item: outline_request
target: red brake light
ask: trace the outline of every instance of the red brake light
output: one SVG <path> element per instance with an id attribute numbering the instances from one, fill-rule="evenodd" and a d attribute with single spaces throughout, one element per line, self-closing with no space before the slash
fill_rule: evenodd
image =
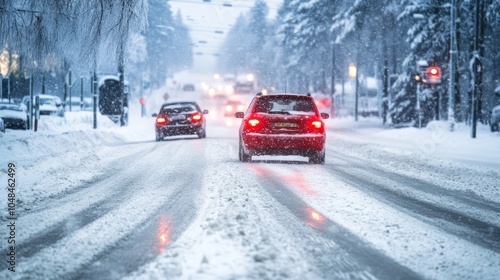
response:
<path id="1" fill-rule="evenodd" d="M 226 111 L 232 111 L 233 109 L 234 108 L 230 105 L 227 105 L 226 107 Z"/>
<path id="2" fill-rule="evenodd" d="M 159 125 L 163 125 L 166 124 L 167 120 L 164 116 L 158 116 L 156 119 L 156 123 Z"/>
<path id="3" fill-rule="evenodd" d="M 198 121 L 201 120 L 202 116 L 201 115 L 197 113 L 198 114 L 195 114 L 192 116 L 192 120 Z"/>
<path id="4" fill-rule="evenodd" d="M 312 124 L 312 126 L 318 129 L 322 127 L 322 122 L 320 121 L 314 121 L 310 124 Z"/>
<path id="5" fill-rule="evenodd" d="M 254 127 L 257 126 L 260 122 L 260 121 L 256 119 L 250 119 L 249 121 L 248 119 L 248 123 L 252 126 Z"/>

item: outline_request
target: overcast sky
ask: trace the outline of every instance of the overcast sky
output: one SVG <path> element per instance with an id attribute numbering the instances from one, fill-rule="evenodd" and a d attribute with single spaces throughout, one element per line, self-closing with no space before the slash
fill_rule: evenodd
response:
<path id="1" fill-rule="evenodd" d="M 169 2 L 175 15 L 180 10 L 185 23 L 190 30 L 192 40 L 195 44 L 194 51 L 194 60 L 193 71 L 207 73 L 217 72 L 215 65 L 217 57 L 213 54 L 219 54 L 219 48 L 229 30 L 234 23 L 239 14 L 248 12 L 255 2 L 254 0 L 235 0 L 231 1 L 211 0 L 211 2 L 203 2 L 203 0 L 170 0 Z M 274 18 L 279 7 L 282 2 L 281 0 L 271 0 L 266 2 L 270 10 L 270 18 Z M 216 31 L 222 31 L 224 34 L 217 34 Z M 223 4 L 232 4 L 231 8 Z M 201 55 L 196 53 L 202 53 Z"/>

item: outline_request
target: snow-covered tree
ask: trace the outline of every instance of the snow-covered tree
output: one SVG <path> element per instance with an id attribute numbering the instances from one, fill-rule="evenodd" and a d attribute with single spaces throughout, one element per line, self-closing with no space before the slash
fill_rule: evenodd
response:
<path id="1" fill-rule="evenodd" d="M 156 86 L 160 86 L 164 84 L 168 76 L 181 69 L 188 67 L 192 64 L 192 51 L 191 40 L 188 34 L 187 28 L 183 25 L 181 16 L 179 13 L 176 18 L 173 17 L 168 0 L 148 0 L 149 9 L 148 24 L 144 32 L 144 36 L 147 44 L 147 53 L 148 55 L 146 59 L 148 67 L 146 69 L 147 75 L 151 83 Z"/>
<path id="2" fill-rule="evenodd" d="M 407 55 L 403 63 L 403 70 L 394 86 L 396 90 L 397 94 L 390 112 L 393 123 L 404 123 L 413 121 L 417 122 L 416 102 L 417 104 L 417 88 L 413 77 L 417 72 L 417 61 L 423 60 L 427 61 L 430 65 L 436 65 L 441 68 L 442 78 L 442 83 L 438 85 L 422 85 L 422 91 L 420 99 L 423 112 L 424 123 L 437 116 L 436 112 L 432 110 L 435 106 L 440 92 L 442 97 L 447 91 L 448 85 L 447 81 L 449 77 L 448 71 L 450 31 L 450 15 L 449 10 L 445 8 L 448 1 L 440 0 L 436 1 L 418 0 L 420 1 L 409 0 L 404 2 L 404 8 L 398 19 L 402 21 L 408 21 L 413 23 L 408 31 L 406 40 L 410 45 L 410 51 Z"/>

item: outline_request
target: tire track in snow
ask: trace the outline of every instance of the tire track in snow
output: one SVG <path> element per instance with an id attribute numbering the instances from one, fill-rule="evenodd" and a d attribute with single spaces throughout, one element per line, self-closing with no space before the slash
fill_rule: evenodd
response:
<path id="1" fill-rule="evenodd" d="M 151 170 L 150 166 L 163 158 L 163 154 L 150 152 L 128 166 L 124 165 L 125 169 L 120 173 L 110 177 L 107 181 L 63 198 L 66 202 L 67 206 L 61 208 L 55 200 L 53 208 L 31 215 L 28 222 L 25 217 L 24 223 L 28 225 L 38 218 L 58 212 L 53 218 L 58 221 L 61 215 L 65 218 L 59 223 L 55 222 L 56 227 L 73 220 L 79 220 L 79 223 L 62 234 L 51 236 L 52 230 L 35 239 L 25 238 L 32 243 L 41 241 L 45 243 L 30 251 L 30 243 L 20 245 L 26 248 L 31 257 L 25 258 L 20 258 L 20 273 L 15 273 L 22 275 L 36 275 L 44 279 L 55 279 L 63 276 L 82 265 L 78 259 L 88 260 L 92 258 L 93 252 L 89 252 L 84 248 L 77 248 L 74 253 L 67 250 L 72 247 L 77 247 L 78 241 L 74 240 L 75 236 L 88 236 L 88 239 L 83 238 L 79 241 L 92 243 L 92 234 L 87 234 L 90 228 L 100 227 L 104 232 L 106 226 L 115 224 L 111 222 L 103 223 L 104 217 L 116 216 L 117 212 L 124 208 L 135 210 L 133 201 L 139 201 L 149 209 L 158 207 L 157 203 L 167 196 L 170 192 L 161 191 L 162 195 L 151 197 L 152 203 L 149 203 L 142 198 L 141 192 L 149 192 L 148 183 L 154 186 L 157 182 L 148 176 Z M 54 267 L 49 260 L 44 270 L 40 257 L 51 252 L 58 252 Z M 173 160 L 181 160 L 182 154 L 176 144 L 167 151 Z M 109 246 L 102 234 L 94 232 L 100 239 L 102 247 L 95 246 L 93 251 L 99 251 Z M 121 223 L 116 236 L 120 237 L 128 232 L 127 222 Z M 78 254 L 79 250 L 82 256 L 66 258 L 72 261 L 66 266 L 62 260 L 63 256 Z M 91 203 L 80 198 L 87 193 L 96 194 L 93 198 L 86 197 Z M 174 173 L 175 167 L 169 167 L 163 170 L 167 173 Z M 105 206 L 100 210 L 95 211 L 92 207 L 98 205 Z M 35 236 L 44 230 L 40 228 L 29 236 Z M 151 165 L 145 165 L 140 168 L 141 164 L 148 161 L 153 161 Z M 54 224 L 47 223 L 44 225 L 53 228 Z M 141 182 L 145 184 L 137 186 L 134 182 Z M 64 213 L 76 209 L 77 213 Z M 114 238 L 110 236 L 110 243 L 114 242 Z M 131 220 L 129 224 L 135 224 L 135 220 Z M 66 243 L 74 244 L 66 248 Z M 0 275 L 6 272 L 5 269 Z M 133 212 L 129 210 L 124 212 Z"/>
<path id="2" fill-rule="evenodd" d="M 291 213 L 308 226 L 315 229 L 325 237 L 335 242 L 345 253 L 340 260 L 330 259 L 328 261 L 336 263 L 336 267 L 332 268 L 334 274 L 339 277 L 368 279 L 372 278 L 387 279 L 417 279 L 422 278 L 417 273 L 401 265 L 381 252 L 373 248 L 346 228 L 338 224 L 327 218 L 311 207 L 290 190 L 288 186 L 284 184 L 282 178 L 271 170 L 255 163 L 249 166 L 258 174 L 264 189 L 281 204 L 287 208 Z M 353 273 L 353 270 L 358 271 L 358 273 Z M 347 261 L 348 258 L 353 261 Z"/>
<path id="3" fill-rule="evenodd" d="M 175 172 L 163 173 L 158 174 L 157 181 L 163 188 L 169 188 L 172 193 L 154 213 L 150 214 L 148 218 L 141 223 L 140 227 L 121 239 L 109 249 L 101 252 L 88 264 L 82 269 L 72 274 L 67 278 L 78 279 L 95 279 L 99 278 L 110 279 L 120 279 L 136 270 L 140 267 L 156 258 L 161 253 L 184 232 L 196 215 L 197 207 L 194 202 L 200 188 L 202 179 L 199 175 L 205 168 L 205 160 L 200 160 L 199 156 L 202 152 L 204 144 L 200 145 L 184 142 L 182 147 L 176 151 L 183 151 L 181 155 L 189 160 L 183 160 L 179 158 L 172 161 L 176 163 Z"/>
<path id="4" fill-rule="evenodd" d="M 366 162 L 358 162 L 353 159 L 338 158 L 356 166 L 343 169 L 333 166 L 325 166 L 325 170 L 361 191 L 370 195 L 377 199 L 427 223 L 431 224 L 447 232 L 457 236 L 482 247 L 496 252 L 500 252 L 500 227 L 495 225 L 469 216 L 454 210 L 443 207 L 430 202 L 425 201 L 396 190 L 390 189 L 382 184 L 375 182 L 372 177 L 368 177 L 363 174 L 355 171 L 358 170 L 366 170 Z M 396 176 L 396 178 L 391 177 L 387 178 L 405 185 L 410 184 L 404 177 L 401 183 L 401 177 Z M 373 176 L 377 175 L 378 171 L 373 169 Z M 444 222 L 447 226 L 442 226 Z M 418 185 L 413 187 L 418 188 Z"/>
<path id="5" fill-rule="evenodd" d="M 73 216 L 80 214 L 102 203 L 104 204 L 111 203 L 120 197 L 129 195 L 126 191 L 131 187 L 130 182 L 139 180 L 139 175 L 148 170 L 145 168 L 140 170 L 140 161 L 131 164 L 126 162 L 118 165 L 121 169 L 116 173 L 115 164 L 110 167 L 109 175 L 101 182 L 94 182 L 87 184 L 85 188 L 65 196 L 51 199 L 47 203 L 40 208 L 43 210 L 36 210 L 19 218 L 19 223 L 22 227 L 31 229 L 28 231 L 21 231 L 18 238 L 17 242 L 24 244 L 34 238 L 48 241 L 52 237 L 44 238 L 45 232 L 54 230 L 66 220 L 74 220 Z M 136 156 L 150 154 L 150 149 L 145 152 L 134 154 Z"/>
<path id="6" fill-rule="evenodd" d="M 468 206 L 484 209 L 484 210 L 499 213 L 500 211 L 500 204 L 490 201 L 489 201 L 474 194 L 458 190 L 444 189 L 440 186 L 423 180 L 398 173 L 394 171 L 389 171 L 373 164 L 373 163 L 362 161 L 363 170 L 370 170 L 372 174 L 377 175 L 375 176 L 386 178 L 399 183 L 404 183 L 404 185 L 419 191 L 428 193 L 432 195 L 441 197 L 445 196 L 457 201 Z M 337 150 L 327 149 L 335 155 L 335 157 L 356 165 L 361 165 L 360 161 L 353 158 L 344 153 Z"/>

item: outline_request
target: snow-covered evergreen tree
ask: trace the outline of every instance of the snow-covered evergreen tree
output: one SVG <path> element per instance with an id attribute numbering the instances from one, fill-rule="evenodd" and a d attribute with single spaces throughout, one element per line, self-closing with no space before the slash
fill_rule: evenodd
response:
<path id="1" fill-rule="evenodd" d="M 403 70 L 394 86 L 397 92 L 390 113 L 393 123 L 397 124 L 411 122 L 417 122 L 418 115 L 416 111 L 417 95 L 417 88 L 413 77 L 417 72 L 417 61 L 423 60 L 427 61 L 430 65 L 435 65 L 441 68 L 442 83 L 438 85 L 423 85 L 420 100 L 423 115 L 424 123 L 436 117 L 434 109 L 440 92 L 443 99 L 447 91 L 448 85 L 447 81 L 449 76 L 448 72 L 450 27 L 450 15 L 449 10 L 445 8 L 449 1 L 439 0 L 435 1 L 421 0 L 408 0 L 403 2 L 403 10 L 399 17 L 401 21 L 408 21 L 412 23 L 411 27 L 409 28 L 406 41 L 410 44 L 410 51 L 407 55 L 403 63 Z"/>

